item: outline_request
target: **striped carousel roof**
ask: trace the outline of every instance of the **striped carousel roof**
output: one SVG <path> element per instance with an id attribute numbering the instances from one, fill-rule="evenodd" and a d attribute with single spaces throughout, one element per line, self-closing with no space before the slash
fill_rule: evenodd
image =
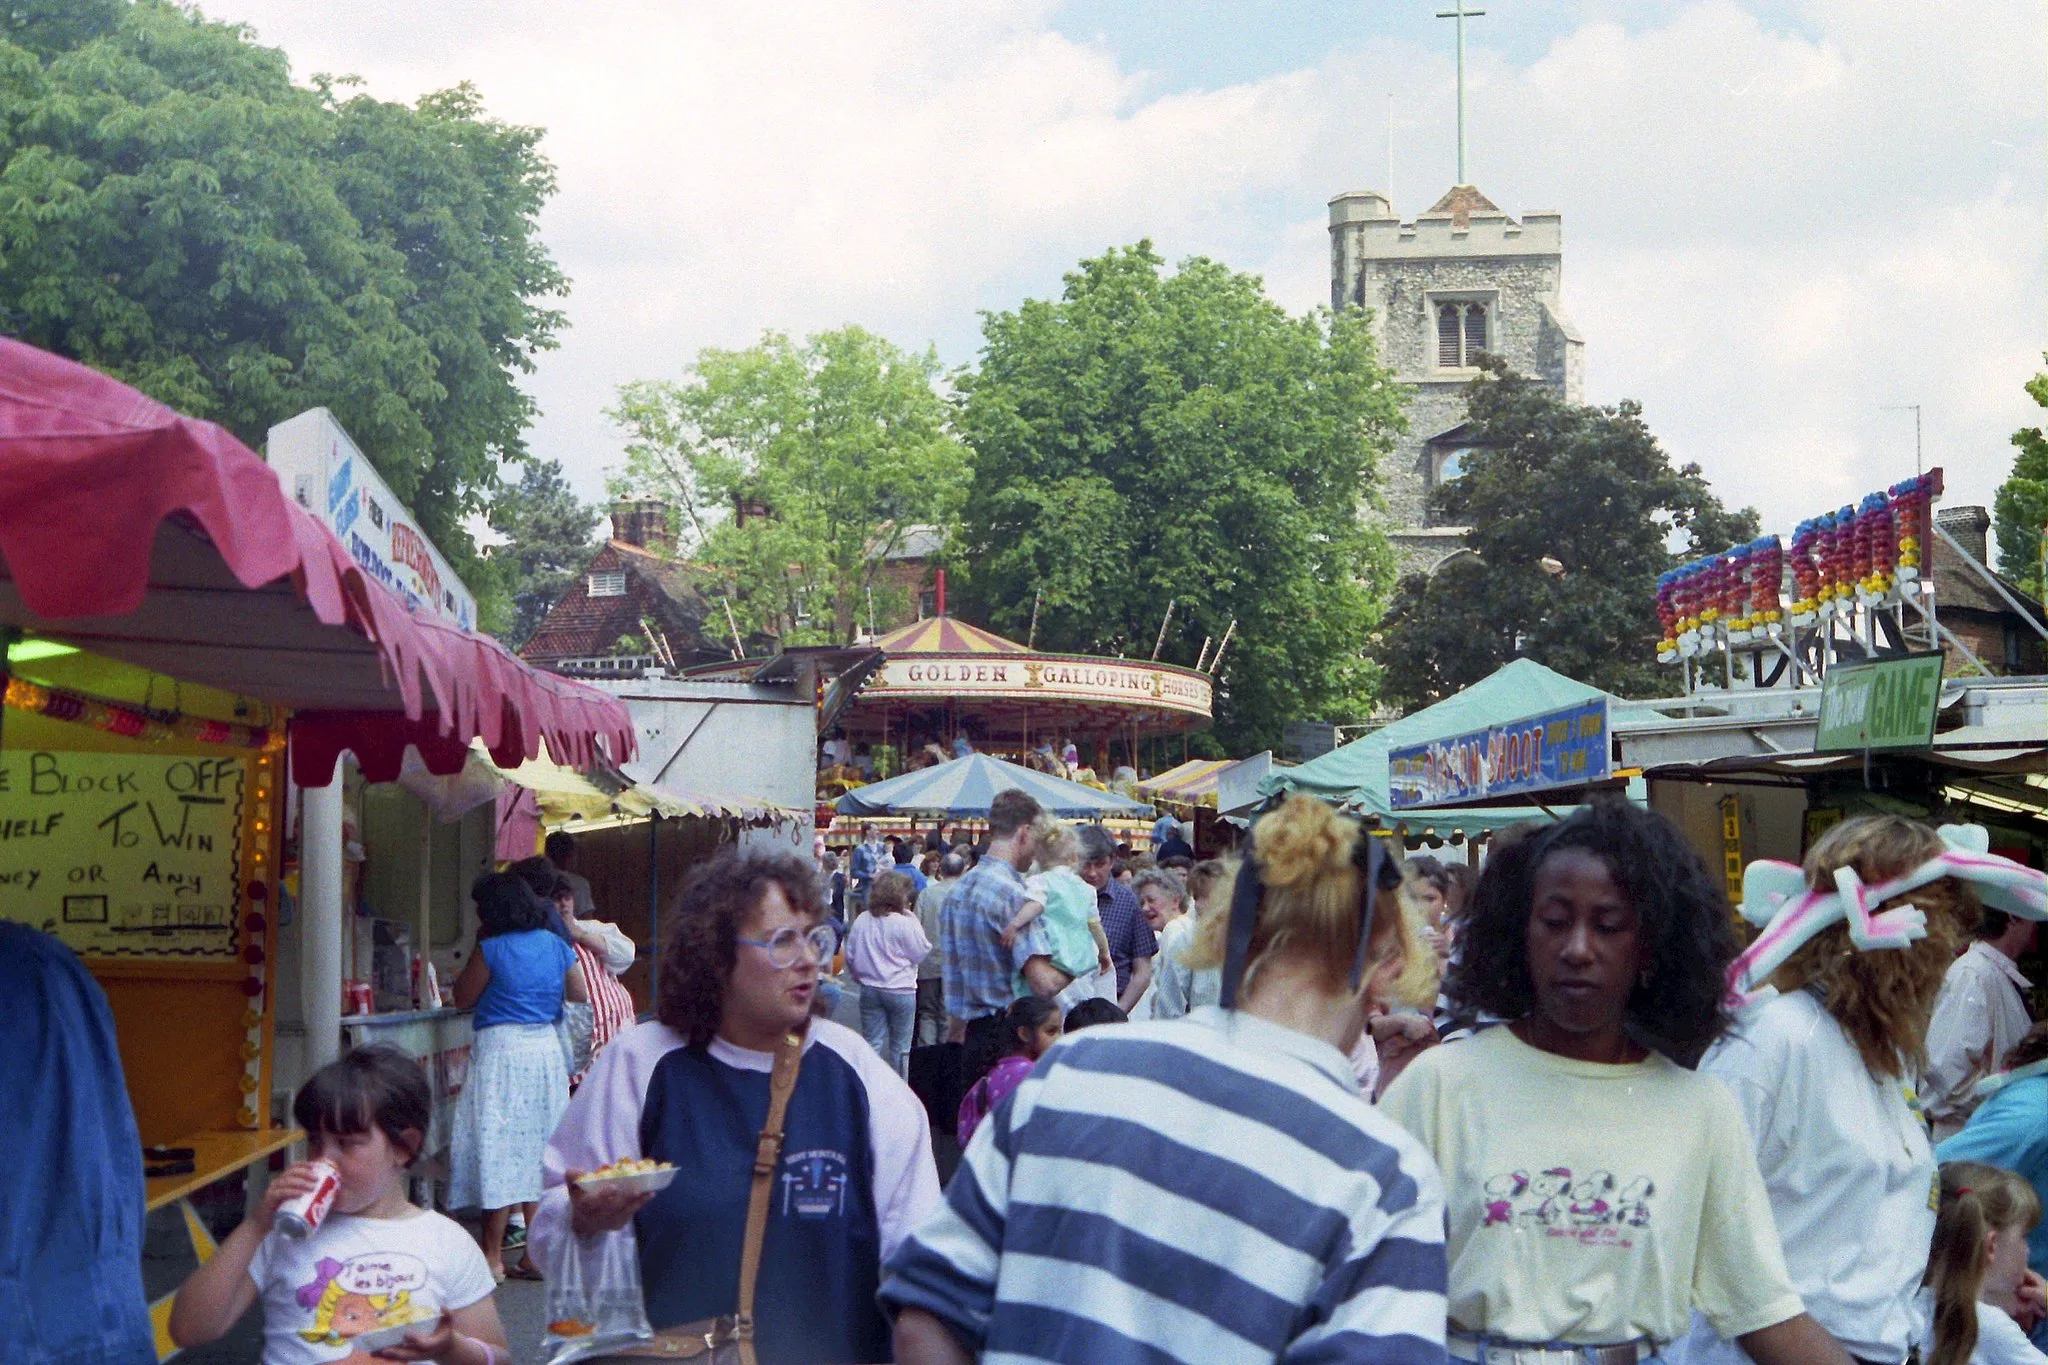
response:
<path id="1" fill-rule="evenodd" d="M 987 631 L 946 616 L 935 616 L 896 630 L 875 640 L 872 646 L 891 656 L 910 654 L 991 654 L 1018 655 L 1031 653 L 1026 647 Z"/>

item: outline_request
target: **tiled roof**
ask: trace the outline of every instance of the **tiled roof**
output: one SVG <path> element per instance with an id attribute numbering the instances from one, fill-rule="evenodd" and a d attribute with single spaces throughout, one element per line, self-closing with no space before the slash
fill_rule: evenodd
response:
<path id="1" fill-rule="evenodd" d="M 725 656 L 726 651 L 707 644 L 703 631 L 712 609 L 698 583 L 700 572 L 658 553 L 620 541 L 611 541 L 600 549 L 520 651 L 525 658 L 539 660 L 606 655 L 621 637 L 643 635 L 643 618 L 657 625 L 679 665 Z M 627 591 L 621 596 L 591 598 L 588 581 L 594 574 L 623 572 Z"/>
<path id="2" fill-rule="evenodd" d="M 1460 185 L 1452 187 L 1427 213 L 1419 215 L 1419 219 L 1436 219 L 1449 218 L 1455 228 L 1467 228 L 1474 213 L 1505 217 L 1504 213 L 1473 186 Z"/>

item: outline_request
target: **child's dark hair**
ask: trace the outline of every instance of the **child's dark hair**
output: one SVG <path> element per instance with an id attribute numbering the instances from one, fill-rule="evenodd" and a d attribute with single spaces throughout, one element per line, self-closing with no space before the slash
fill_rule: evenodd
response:
<path id="1" fill-rule="evenodd" d="M 1026 994 L 1013 1001 L 1004 1013 L 1004 1055 L 1023 1054 L 1028 1038 L 1038 1030 L 1047 1019 L 1056 1016 L 1059 1010 L 1053 1000 L 1032 994 Z"/>
<path id="2" fill-rule="evenodd" d="M 1648 975 L 1632 992 L 1626 1009 L 1631 1030 L 1641 1041 L 1688 1067 L 1729 1025 L 1726 972 L 1738 949 L 1721 877 L 1711 871 L 1666 817 L 1622 800 L 1603 800 L 1582 807 L 1568 819 L 1493 852 L 1465 910 L 1461 959 L 1453 966 L 1446 993 L 1463 1004 L 1511 1020 L 1522 1018 L 1536 1006 L 1527 955 L 1527 932 L 1537 872 L 1550 855 L 1577 848 L 1600 858 L 1636 911 Z"/>
<path id="3" fill-rule="evenodd" d="M 1129 1023 L 1129 1015 L 1113 1001 L 1094 996 L 1076 1004 L 1067 1012 L 1064 1022 L 1064 1031 L 1071 1033 L 1079 1029 L 1107 1024 Z"/>
<path id="4" fill-rule="evenodd" d="M 419 1157 L 431 1123 L 431 1091 L 424 1072 L 415 1060 L 391 1046 L 358 1047 L 314 1074 L 299 1090 L 293 1104 L 294 1122 L 311 1137 L 324 1133 L 339 1136 L 367 1133 L 373 1128 L 381 1129 L 395 1148 L 405 1153 L 408 1167 Z"/>

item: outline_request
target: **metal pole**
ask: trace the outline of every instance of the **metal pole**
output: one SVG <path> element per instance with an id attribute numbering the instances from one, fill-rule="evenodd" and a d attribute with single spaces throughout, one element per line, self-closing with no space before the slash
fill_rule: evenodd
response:
<path id="1" fill-rule="evenodd" d="M 302 1016 L 304 1021 L 303 1068 L 306 1076 L 339 1058 L 342 1008 L 343 864 L 343 757 L 337 759 L 334 774 L 325 786 L 303 788 L 300 822 L 301 858 L 300 946 Z"/>
<path id="2" fill-rule="evenodd" d="M 1151 655 L 1151 661 L 1157 661 L 1163 646 L 1164 638 L 1170 625 L 1177 604 L 1175 599 L 1170 599 L 1155 641 L 1155 647 Z"/>
<path id="3" fill-rule="evenodd" d="M 659 830 L 662 817 L 657 812 L 650 817 L 649 870 L 648 878 L 649 898 L 650 971 L 648 992 L 650 1012 L 657 1010 L 661 961 L 661 940 L 659 910 L 659 887 L 660 877 L 659 854 Z"/>

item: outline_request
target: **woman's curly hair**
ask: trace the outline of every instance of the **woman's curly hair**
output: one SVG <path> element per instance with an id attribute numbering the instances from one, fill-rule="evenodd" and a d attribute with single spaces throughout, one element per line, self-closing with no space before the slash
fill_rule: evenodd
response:
<path id="1" fill-rule="evenodd" d="M 1461 1005 L 1511 1020 L 1527 1016 L 1537 1003 L 1527 955 L 1527 934 L 1537 872 L 1550 855 L 1573 848 L 1600 857 L 1637 914 L 1648 976 L 1630 993 L 1626 1020 L 1637 1039 L 1689 1067 L 1729 1025 L 1726 972 L 1738 950 L 1730 906 L 1721 882 L 1666 817 L 1624 801 L 1603 799 L 1582 807 L 1571 817 L 1492 853 L 1465 913 L 1460 960 L 1452 969 L 1446 992 Z"/>
<path id="2" fill-rule="evenodd" d="M 1799 949 L 1771 980 L 1781 992 L 1812 988 L 1855 1046 L 1874 1078 L 1895 1078 L 1926 1067 L 1925 1035 L 1947 969 L 1967 944 L 1982 912 L 1974 892 L 1952 878 L 1943 878 L 1870 909 L 1912 904 L 1926 912 L 1927 936 L 1902 949 L 1856 950 L 1844 922 L 1831 925 Z M 1803 866 L 1811 890 L 1833 891 L 1835 870 L 1850 866 L 1867 886 L 1908 873 L 1945 850 L 1939 836 L 1925 825 L 1890 814 L 1848 819 L 1831 828 L 1810 850 Z"/>
<path id="3" fill-rule="evenodd" d="M 657 1017 L 697 1047 L 707 1046 L 721 1022 L 725 987 L 737 961 L 737 940 L 771 886 L 778 886 L 794 910 L 815 917 L 823 912 L 820 891 L 812 866 L 791 852 L 765 849 L 726 849 L 690 872 L 670 908 L 658 986 Z"/>

